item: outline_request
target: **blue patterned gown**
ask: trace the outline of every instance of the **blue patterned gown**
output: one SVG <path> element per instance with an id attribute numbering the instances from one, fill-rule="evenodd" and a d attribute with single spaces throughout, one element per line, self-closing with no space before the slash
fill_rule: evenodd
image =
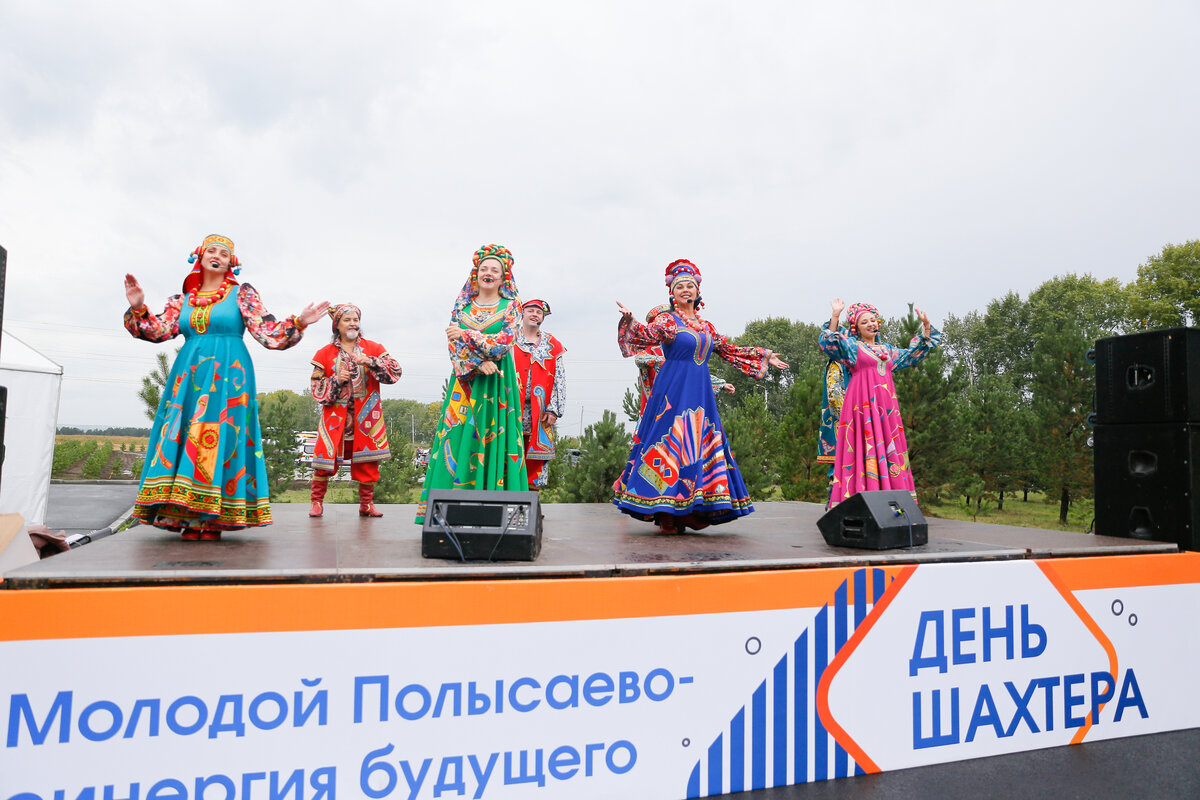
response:
<path id="1" fill-rule="evenodd" d="M 655 344 L 661 344 L 665 359 L 660 367 L 634 437 L 629 460 L 615 487 L 614 503 L 624 514 L 651 521 L 657 513 L 693 518 L 696 522 L 714 524 L 730 521 L 753 512 L 751 500 L 726 439 L 715 399 L 707 360 L 713 352 L 756 380 L 765 376 L 770 352 L 764 348 L 732 346 L 706 319 L 688 320 L 675 313 L 664 313 L 647 326 L 631 319 L 622 319 L 618 329 L 618 343 L 626 357 Z"/>
<path id="2" fill-rule="evenodd" d="M 171 297 L 162 315 L 126 311 L 125 326 L 137 338 L 161 343 L 181 334 L 185 341 L 173 363 L 152 428 L 133 516 L 141 522 L 169 529 L 229 530 L 271 523 L 267 478 L 260 434 L 253 365 L 242 337 L 247 330 L 265 347 L 282 350 L 299 342 L 302 334 L 294 317 L 280 322 L 265 311 L 253 286 L 245 284 L 232 288 L 224 299 L 206 310 L 192 308 L 184 294 Z"/>

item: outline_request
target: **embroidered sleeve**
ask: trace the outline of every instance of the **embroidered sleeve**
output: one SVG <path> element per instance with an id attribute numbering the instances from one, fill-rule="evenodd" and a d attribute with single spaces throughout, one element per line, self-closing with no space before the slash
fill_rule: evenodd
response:
<path id="1" fill-rule="evenodd" d="M 398 381 L 402 373 L 401 365 L 386 351 L 380 355 L 370 357 L 366 366 L 378 381 L 383 384 L 393 384 Z"/>
<path id="2" fill-rule="evenodd" d="M 310 381 L 310 389 L 313 397 L 320 405 L 329 406 L 343 403 L 348 399 L 351 383 L 338 384 L 333 376 L 326 376 L 324 366 L 313 360 L 313 371 Z"/>
<path id="3" fill-rule="evenodd" d="M 726 338 L 718 333 L 713 325 L 706 320 L 705 324 L 714 341 L 714 351 L 721 357 L 743 373 L 757 380 L 765 377 L 768 371 L 768 361 L 772 352 L 766 348 L 749 346 L 738 346 L 730 344 Z"/>
<path id="4" fill-rule="evenodd" d="M 931 352 L 939 346 L 942 334 L 938 329 L 931 327 L 931 332 L 929 338 L 923 337 L 923 328 L 911 341 L 907 350 L 902 350 L 892 347 L 893 371 L 916 365 L 926 358 Z"/>
<path id="5" fill-rule="evenodd" d="M 558 418 L 562 418 L 565 408 L 565 378 L 564 359 L 560 355 L 556 360 L 555 374 L 550 398 L 546 408 Z"/>
<path id="6" fill-rule="evenodd" d="M 819 348 L 832 360 L 851 367 L 856 363 L 858 352 L 858 343 L 841 330 L 830 332 L 827 322 L 825 327 L 821 330 L 818 341 Z"/>
<path id="7" fill-rule="evenodd" d="M 241 284 L 238 291 L 237 301 L 246 327 L 255 340 L 268 349 L 281 350 L 290 348 L 301 341 L 303 330 L 296 316 L 289 317 L 283 321 L 278 320 L 265 309 L 257 292 L 250 284 Z"/>
<path id="8" fill-rule="evenodd" d="M 179 318 L 183 301 L 183 295 L 174 295 L 168 299 L 165 309 L 160 315 L 155 316 L 144 303 L 139 313 L 129 309 L 124 314 L 124 326 L 134 337 L 152 342 L 165 342 L 179 334 Z"/>
<path id="9" fill-rule="evenodd" d="M 635 364 L 639 367 L 651 367 L 661 365 L 665 360 L 665 356 L 660 352 L 655 352 L 656 347 L 635 353 L 634 358 Z"/>
<path id="10" fill-rule="evenodd" d="M 464 328 L 464 335 L 449 343 L 450 357 L 456 375 L 463 377 L 478 369 L 483 361 L 500 362 L 511 350 L 519 327 L 520 317 L 518 304 L 512 301 L 508 301 L 502 329 L 494 334 L 485 334 L 479 331 Z M 458 318 L 452 316 L 451 325 L 459 324 Z"/>
<path id="11" fill-rule="evenodd" d="M 677 332 L 677 325 L 672 314 L 664 313 L 657 316 L 653 323 L 647 324 L 640 323 L 631 317 L 627 319 L 623 315 L 618 324 L 617 340 L 623 357 L 635 356 L 638 352 L 654 345 L 672 342 Z"/>
<path id="12" fill-rule="evenodd" d="M 716 394 L 720 392 L 728 382 L 718 376 L 710 374 L 710 380 L 713 392 Z"/>

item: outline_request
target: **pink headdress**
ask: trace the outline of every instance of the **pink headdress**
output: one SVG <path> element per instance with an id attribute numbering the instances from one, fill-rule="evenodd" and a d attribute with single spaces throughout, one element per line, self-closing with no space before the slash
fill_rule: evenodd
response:
<path id="1" fill-rule="evenodd" d="M 879 310 L 874 306 L 867 303 L 855 303 L 848 308 L 847 313 L 847 325 L 852 333 L 855 332 L 855 326 L 858 319 L 863 313 L 870 313 L 879 319 Z"/>

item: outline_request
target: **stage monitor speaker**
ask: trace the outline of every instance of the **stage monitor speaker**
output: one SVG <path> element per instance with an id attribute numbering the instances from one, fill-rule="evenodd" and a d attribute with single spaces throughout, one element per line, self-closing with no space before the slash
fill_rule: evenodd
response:
<path id="1" fill-rule="evenodd" d="M 435 489 L 429 491 L 422 534 L 422 557 L 470 560 L 534 561 L 541 552 L 542 528 L 538 493 L 530 491 L 490 491 Z"/>
<path id="2" fill-rule="evenodd" d="M 1101 424 L 1120 424 L 1166 422 L 1200 422 L 1200 328 L 1174 328 L 1097 340 L 1096 345 L 1096 423 Z"/>
<path id="3" fill-rule="evenodd" d="M 844 500 L 825 514 L 817 523 L 826 543 L 832 546 L 862 548 L 880 550 L 925 545 L 928 541 L 928 526 L 911 493 L 905 490 L 862 491 Z"/>
<path id="4" fill-rule="evenodd" d="M 1196 461 L 1200 456 L 1200 424 L 1172 423 L 1147 423 L 1135 425 L 1097 425 L 1094 434 L 1094 484 L 1096 533 L 1101 535 L 1174 542 L 1182 549 L 1200 550 L 1200 470 Z"/>

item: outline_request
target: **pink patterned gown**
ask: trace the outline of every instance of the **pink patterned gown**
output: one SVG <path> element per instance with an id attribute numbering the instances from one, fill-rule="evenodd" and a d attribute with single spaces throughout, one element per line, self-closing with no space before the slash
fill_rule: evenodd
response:
<path id="1" fill-rule="evenodd" d="M 886 490 L 907 490 L 916 496 L 903 423 L 897 401 L 893 372 L 917 364 L 940 344 L 941 332 L 933 328 L 928 339 L 919 333 L 905 350 L 880 342 L 869 346 L 856 336 L 823 329 L 819 339 L 820 348 L 833 360 L 850 369 L 850 376 L 837 426 L 832 489 L 828 508 L 861 491 Z"/>

